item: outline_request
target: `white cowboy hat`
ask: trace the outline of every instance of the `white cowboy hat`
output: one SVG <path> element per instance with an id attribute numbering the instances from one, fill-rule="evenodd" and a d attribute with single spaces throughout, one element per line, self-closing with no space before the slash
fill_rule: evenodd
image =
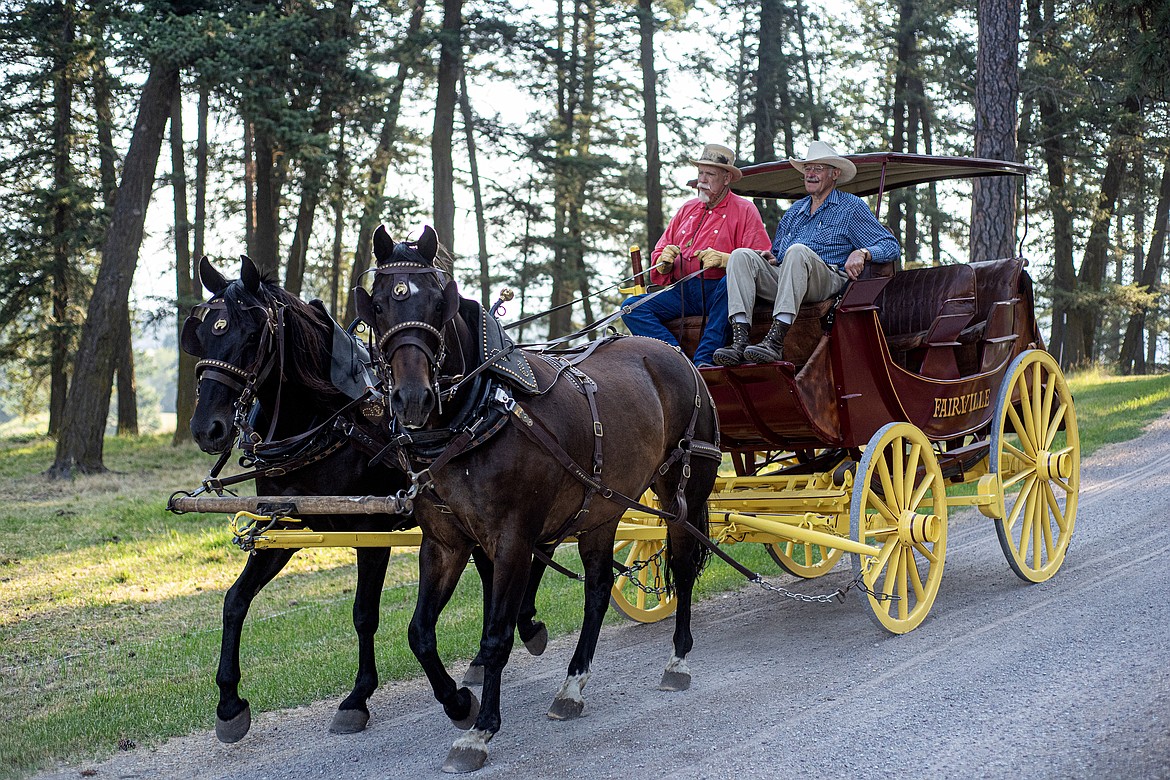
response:
<path id="1" fill-rule="evenodd" d="M 734 152 L 728 147 L 716 144 L 706 144 L 703 149 L 702 153 L 697 160 L 691 159 L 690 163 L 697 166 L 706 165 L 720 168 L 731 173 L 731 183 L 737 182 L 743 175 L 739 168 L 734 165 L 735 157 Z"/>
<path id="2" fill-rule="evenodd" d="M 805 165 L 813 162 L 829 165 L 838 169 L 842 172 L 837 180 L 837 184 L 843 184 L 853 179 L 856 174 L 856 167 L 851 161 L 841 156 L 827 143 L 820 141 L 812 141 L 804 160 L 788 159 L 795 169 L 803 173 Z"/>

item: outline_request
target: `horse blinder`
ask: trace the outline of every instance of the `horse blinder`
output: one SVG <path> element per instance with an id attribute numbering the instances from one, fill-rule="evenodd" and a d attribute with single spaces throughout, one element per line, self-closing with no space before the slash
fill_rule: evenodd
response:
<path id="1" fill-rule="evenodd" d="M 200 325 L 210 313 L 217 312 L 218 316 L 213 325 L 213 333 L 217 336 L 227 332 L 228 324 L 226 317 L 226 306 L 222 298 L 217 298 L 205 303 L 200 303 L 193 307 L 191 313 L 185 321 L 180 336 L 180 345 L 183 350 L 194 357 L 204 357 L 204 352 L 198 331 Z"/>

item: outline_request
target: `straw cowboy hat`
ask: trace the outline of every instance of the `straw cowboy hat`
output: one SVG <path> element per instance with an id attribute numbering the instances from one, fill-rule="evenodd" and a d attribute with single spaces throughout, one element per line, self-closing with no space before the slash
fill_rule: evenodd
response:
<path id="1" fill-rule="evenodd" d="M 688 161 L 695 166 L 706 165 L 720 168 L 731 173 L 731 183 L 736 182 L 742 178 L 743 174 L 734 164 L 735 156 L 733 151 L 728 147 L 716 144 L 706 144 L 703 149 L 702 153 L 698 159 Z"/>
<path id="2" fill-rule="evenodd" d="M 803 173 L 806 164 L 818 163 L 832 166 L 840 170 L 840 175 L 837 180 L 837 184 L 843 184 L 853 179 L 856 174 L 856 167 L 852 162 L 837 154 L 836 150 L 827 143 L 820 141 L 812 141 L 804 160 L 788 159 L 794 168 Z"/>

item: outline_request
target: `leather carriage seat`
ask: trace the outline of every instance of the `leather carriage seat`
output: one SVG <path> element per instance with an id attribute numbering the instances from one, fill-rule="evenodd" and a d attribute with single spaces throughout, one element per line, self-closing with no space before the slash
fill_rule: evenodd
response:
<path id="1" fill-rule="evenodd" d="M 970 264 L 975 271 L 977 283 L 977 299 L 976 314 L 972 321 L 959 335 L 958 339 L 963 346 L 960 350 L 960 362 L 967 365 L 963 373 L 991 370 L 1014 355 L 1018 347 L 1016 341 L 1020 334 L 1027 334 L 1025 338 L 1038 344 L 1043 343 L 1035 328 L 1030 280 L 1024 272 L 1025 260 L 1021 257 L 974 262 Z"/>
<path id="2" fill-rule="evenodd" d="M 976 312 L 976 273 L 969 265 L 960 264 L 903 270 L 892 279 L 878 297 L 878 317 L 892 358 L 897 364 L 910 371 L 937 378 L 952 379 L 971 372 L 973 360 L 960 352 L 959 335 L 970 323 Z"/>
<path id="3" fill-rule="evenodd" d="M 973 343 L 985 338 L 1001 338 L 1014 332 L 1011 314 L 1019 297 L 1020 276 L 1024 266 L 1024 258 L 1017 257 L 985 261 L 977 261 L 969 264 L 976 274 L 976 311 L 971 323 L 960 334 L 958 340 L 963 343 Z"/>

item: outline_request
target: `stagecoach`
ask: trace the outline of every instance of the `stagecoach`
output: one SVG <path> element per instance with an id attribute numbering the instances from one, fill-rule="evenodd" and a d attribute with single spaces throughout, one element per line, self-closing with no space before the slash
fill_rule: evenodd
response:
<path id="1" fill-rule="evenodd" d="M 719 481 L 711 499 L 712 537 L 721 543 L 763 543 L 782 569 L 800 578 L 816 578 L 833 570 L 844 553 L 850 553 L 855 587 L 865 592 L 875 622 L 894 633 L 908 632 L 924 620 L 938 592 L 946 557 L 948 509 L 973 506 L 992 521 L 1011 570 L 1028 583 L 1053 577 L 1063 560 L 1075 525 L 1080 473 L 1080 448 L 1072 396 L 1057 362 L 1046 352 L 1035 320 L 1032 284 L 1022 256 L 869 275 L 851 283 L 838 299 L 803 307 L 784 344 L 789 362 L 702 369 L 718 410 L 723 444 L 735 471 Z M 997 161 L 887 153 L 850 156 L 859 173 L 841 188 L 861 196 L 880 195 L 894 188 L 946 179 L 1025 174 L 1025 166 Z M 786 161 L 747 167 L 733 190 L 747 197 L 793 199 L 804 195 L 801 177 Z M 670 613 L 671 602 L 621 580 L 615 590 L 615 605 L 633 618 L 652 621 Z M 693 349 L 703 323 L 696 317 L 670 323 L 685 348 Z M 767 331 L 770 301 L 753 313 L 753 343 Z M 639 539 L 628 544 L 630 558 L 643 559 L 654 553 L 655 539 Z M 658 525 L 654 518 L 630 514 L 628 524 Z"/>
<path id="2" fill-rule="evenodd" d="M 922 624 L 937 596 L 946 560 L 949 509 L 973 506 L 993 521 L 1009 566 L 1026 582 L 1044 581 L 1060 569 L 1075 525 L 1081 450 L 1070 389 L 1038 333 L 1030 278 L 1019 256 L 873 274 L 851 281 L 837 299 L 803 307 L 785 339 L 785 362 L 699 369 L 660 340 L 614 336 L 567 348 L 562 338 L 537 350 L 518 350 L 493 314 L 459 295 L 456 283 L 435 261 L 438 240 L 428 227 L 417 241 L 396 243 L 379 227 L 372 290 L 355 289 L 358 315 L 373 328 L 367 350 L 317 306 L 288 294 L 244 258 L 239 280 L 229 282 L 204 257 L 199 275 L 213 297 L 195 308 L 180 336 L 185 350 L 197 356 L 200 391 L 190 427 L 198 444 L 221 457 L 198 490 L 171 496 L 172 511 L 232 512 L 236 543 L 253 554 L 225 598 L 216 729 L 222 742 L 239 741 L 251 727 L 250 705 L 239 695 L 241 627 L 251 601 L 299 547 L 344 546 L 359 549 L 354 611 L 360 661 L 353 691 L 339 706 L 330 730 L 348 734 L 365 728 L 377 679 L 373 641 L 384 572 L 392 547 L 419 546 L 419 587 L 408 641 L 448 719 L 465 733 L 452 743 L 443 770 L 462 773 L 482 768 L 500 722 L 501 677 L 516 632 L 535 655 L 543 651 L 548 633 L 536 618 L 535 593 L 543 572 L 556 545 L 575 540 L 584 570 L 584 615 L 576 649 L 548 714 L 558 720 L 579 717 L 607 600 L 636 621 L 656 621 L 675 613 L 672 653 L 658 687 L 674 691 L 689 688 L 693 585 L 707 555 L 717 555 L 763 588 L 802 600 L 831 601 L 854 589 L 864 594 L 871 618 L 890 633 L 905 633 Z M 891 188 L 957 177 L 1024 174 L 1024 166 L 976 159 L 879 154 L 852 156 L 859 173 L 846 189 L 879 197 Z M 484 584 L 484 621 L 479 653 L 461 686 L 451 677 L 437 651 L 436 624 L 471 555 Z M 726 548 L 741 543 L 762 543 L 781 568 L 801 579 L 821 578 L 849 554 L 853 578 L 830 594 L 797 593 L 744 567 Z M 784 198 L 802 194 L 800 177 L 787 162 L 748 167 L 735 187 L 744 195 Z M 237 439 L 249 473 L 220 477 Z M 673 326 L 690 355 L 702 323 L 681 321 Z M 256 478 L 258 497 L 227 496 L 230 484 Z M 755 317 L 758 339 L 770 318 L 766 305 Z M 483 706 L 468 685 L 480 684 Z"/>
<path id="3" fill-rule="evenodd" d="M 849 284 L 839 298 L 803 307 L 787 336 L 784 362 L 701 369 L 701 375 L 717 409 L 725 464 L 710 500 L 710 538 L 718 553 L 731 544 L 760 543 L 785 572 L 807 580 L 829 574 L 848 553 L 854 577 L 846 586 L 818 597 L 792 592 L 745 571 L 759 585 L 803 599 L 834 600 L 851 588 L 863 592 L 872 618 L 887 631 L 904 634 L 926 618 L 938 592 L 946 559 L 949 510 L 972 506 L 992 521 L 1010 568 L 1027 583 L 1047 580 L 1061 567 L 1075 525 L 1080 475 L 1080 447 L 1072 395 L 1057 362 L 1046 352 L 1035 319 L 1032 284 L 1023 257 L 1009 257 L 867 275 Z M 404 497 L 237 498 L 198 491 L 171 499 L 175 511 L 235 512 L 239 542 L 248 550 L 315 546 L 410 547 L 420 542 L 418 529 L 333 532 L 313 529 L 313 512 L 392 513 L 404 509 Z M 632 620 L 651 622 L 671 615 L 676 602 L 661 584 L 667 524 L 659 514 L 629 510 L 620 524 L 614 552 L 619 571 L 611 602 Z M 1023 176 L 1026 166 L 983 159 L 882 153 L 850 156 L 858 175 L 841 189 L 877 200 L 893 189 L 934 181 L 985 176 Z M 786 161 L 745 167 L 733 190 L 747 197 L 791 199 L 804 195 L 801 177 Z M 693 352 L 703 322 L 696 317 L 670 324 L 685 349 Z M 766 331 L 770 313 L 760 309 L 754 318 L 753 343 Z M 652 494 L 641 499 L 654 508 Z"/>

